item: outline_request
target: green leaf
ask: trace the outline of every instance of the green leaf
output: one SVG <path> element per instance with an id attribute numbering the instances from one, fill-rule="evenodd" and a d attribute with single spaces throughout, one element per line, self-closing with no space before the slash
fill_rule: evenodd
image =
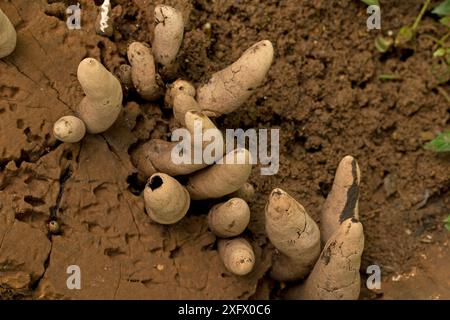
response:
<path id="1" fill-rule="evenodd" d="M 412 28 L 405 26 L 400 29 L 397 35 L 395 40 L 395 44 L 396 46 L 400 46 L 403 45 L 407 43 L 413 38 L 414 34 Z"/>
<path id="2" fill-rule="evenodd" d="M 433 54 L 433 57 L 443 57 L 447 52 L 447 50 L 446 49 L 441 47 L 442 48 L 437 49 Z"/>
<path id="3" fill-rule="evenodd" d="M 394 80 L 401 80 L 401 77 L 398 76 L 393 74 L 380 74 L 378 77 L 379 80 L 387 81 Z"/>
<path id="4" fill-rule="evenodd" d="M 450 27 L 450 16 L 446 16 L 442 18 L 439 21 L 441 24 L 447 27 Z"/>
<path id="5" fill-rule="evenodd" d="M 392 45 L 393 44 L 393 40 L 390 38 L 386 38 L 382 36 L 378 36 L 375 40 L 375 46 L 377 50 L 381 53 L 383 53 L 387 52 Z"/>
<path id="6" fill-rule="evenodd" d="M 360 0 L 364 3 L 370 6 L 371 5 L 375 5 L 379 6 L 379 0 Z"/>
<path id="7" fill-rule="evenodd" d="M 425 145 L 425 148 L 432 151 L 437 152 L 450 152 L 450 131 L 446 131 L 441 133 L 435 138 L 435 139 Z"/>
<path id="8" fill-rule="evenodd" d="M 447 230 L 450 231 L 450 214 L 445 221 L 444 219 L 444 225 Z"/>
<path id="9" fill-rule="evenodd" d="M 446 16 L 450 15 L 450 0 L 445 0 L 436 7 L 433 9 L 432 13 L 441 16 Z"/>

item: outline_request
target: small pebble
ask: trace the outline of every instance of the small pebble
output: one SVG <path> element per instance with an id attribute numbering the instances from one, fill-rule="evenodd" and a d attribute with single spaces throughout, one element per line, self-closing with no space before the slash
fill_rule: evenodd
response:
<path id="1" fill-rule="evenodd" d="M 203 28 L 206 30 L 211 30 L 212 27 L 210 23 L 208 22 L 204 24 Z"/>
<path id="2" fill-rule="evenodd" d="M 56 234 L 60 232 L 60 226 L 58 222 L 54 220 L 53 220 L 49 222 L 48 225 L 49 230 L 52 234 Z"/>

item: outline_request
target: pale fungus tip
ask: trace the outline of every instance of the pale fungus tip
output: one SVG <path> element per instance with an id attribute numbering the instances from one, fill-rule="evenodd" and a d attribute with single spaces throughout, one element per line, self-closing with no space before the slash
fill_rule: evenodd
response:
<path id="1" fill-rule="evenodd" d="M 86 132 L 86 128 L 84 122 L 80 119 L 76 117 L 72 116 L 64 116 L 56 121 L 53 128 L 53 132 L 55 137 L 59 140 L 64 142 L 73 143 L 80 141 L 84 137 Z"/>

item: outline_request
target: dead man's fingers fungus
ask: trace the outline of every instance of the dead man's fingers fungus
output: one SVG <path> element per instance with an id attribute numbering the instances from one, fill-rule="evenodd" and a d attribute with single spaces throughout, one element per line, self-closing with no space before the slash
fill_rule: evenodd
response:
<path id="1" fill-rule="evenodd" d="M 271 277 L 279 281 L 294 281 L 305 277 L 312 269 L 320 254 L 320 232 L 318 226 L 310 217 L 302 205 L 281 189 L 274 189 L 271 193 L 265 209 L 266 225 L 266 230 L 268 238 L 278 251 L 273 258 Z"/>
<path id="2" fill-rule="evenodd" d="M 178 94 L 174 97 L 173 106 L 173 111 L 174 117 L 177 121 L 179 123 L 183 126 L 186 126 L 185 121 L 185 116 L 188 111 L 201 111 L 201 110 L 197 102 L 194 97 L 191 96 L 186 94 Z"/>
<path id="3" fill-rule="evenodd" d="M 360 291 L 360 271 L 361 257 L 364 247 L 364 237 L 362 224 L 354 218 L 346 219 L 327 242 L 313 270 L 305 282 L 288 290 L 285 297 L 289 299 L 310 300 L 354 300 L 358 299 Z"/>
<path id="4" fill-rule="evenodd" d="M 185 175 L 195 172 L 207 167 L 209 164 L 202 161 L 196 162 L 194 160 L 195 153 L 194 149 L 199 148 L 200 153 L 203 157 L 203 151 L 207 143 L 194 144 L 193 139 L 194 128 L 196 124 L 202 124 L 202 133 L 209 129 L 215 130 L 218 138 L 223 139 L 222 135 L 211 120 L 200 112 L 187 112 L 185 116 L 185 121 L 187 129 L 191 132 L 191 144 L 189 150 L 185 150 L 183 145 L 176 141 L 171 142 L 158 139 L 153 139 L 143 144 L 131 152 L 131 156 L 132 162 L 139 171 L 145 176 L 149 176 L 156 172 L 160 172 L 168 174 L 172 176 Z M 223 155 L 223 149 L 217 155 L 214 148 L 210 154 L 214 156 L 213 160 L 220 159 Z M 181 163 L 174 160 L 174 154 L 183 158 L 188 161 Z M 182 154 L 187 154 L 187 160 Z"/>
<path id="5" fill-rule="evenodd" d="M 209 117 L 204 114 L 203 112 L 195 110 L 187 110 L 184 116 L 186 127 L 191 133 L 194 133 L 194 129 L 196 124 L 198 125 L 201 124 L 202 128 L 203 133 L 204 132 L 209 129 L 218 130 L 216 126 Z"/>
<path id="6" fill-rule="evenodd" d="M 131 66 L 127 64 L 124 64 L 120 65 L 118 70 L 117 73 L 118 78 L 125 88 L 129 89 L 133 88 L 133 84 L 131 74 Z"/>
<path id="7" fill-rule="evenodd" d="M 11 22 L 4 12 L 0 8 L 0 59 L 1 59 L 11 54 L 14 50 L 16 46 L 17 40 L 17 34 L 15 29 Z"/>
<path id="8" fill-rule="evenodd" d="M 340 162 L 336 172 L 335 177 L 331 191 L 326 200 L 322 211 L 320 223 L 321 235 L 322 243 L 326 243 L 331 236 L 339 227 L 342 222 L 353 217 L 358 219 L 358 210 L 360 175 L 360 170 L 356 159 L 350 156 L 346 156 Z"/>
<path id="9" fill-rule="evenodd" d="M 142 98 L 150 101 L 158 99 L 162 95 L 162 90 L 159 84 L 158 77 L 155 66 L 154 59 L 151 48 L 146 44 L 139 42 L 134 42 L 129 45 L 127 55 L 128 55 L 128 59 L 131 65 L 131 75 L 133 84 L 136 90 Z"/>
<path id="10" fill-rule="evenodd" d="M 163 67 L 170 68 L 175 61 L 183 40 L 184 28 L 184 23 L 182 13 L 175 8 L 165 5 L 157 5 L 154 10 L 155 18 L 154 38 L 152 43 L 154 56 L 157 63 L 161 64 Z"/>
<path id="11" fill-rule="evenodd" d="M 243 276 L 249 273 L 253 270 L 255 263 L 255 257 L 253 249 L 250 243 L 246 240 L 242 238 L 237 238 L 230 240 L 224 239 L 218 240 L 218 249 L 220 257 L 226 269 L 230 272 L 234 274 L 239 276 Z"/>
<path id="12" fill-rule="evenodd" d="M 235 149 L 227 154 L 217 163 L 190 176 L 188 181 L 187 188 L 193 200 L 200 200 L 214 198 L 219 198 L 235 191 L 242 187 L 248 179 L 250 175 L 252 167 L 251 160 L 251 156 L 248 150 L 244 149 Z"/>
<path id="13" fill-rule="evenodd" d="M 144 176 L 148 177 L 156 172 L 160 172 L 168 174 L 172 176 L 186 175 L 202 169 L 209 165 L 203 163 L 199 164 L 195 164 L 192 159 L 191 164 L 178 164 L 173 161 L 172 156 L 172 152 L 177 149 L 178 142 L 173 142 L 157 139 L 152 139 L 132 151 L 131 158 L 133 164 Z M 181 149 L 180 152 L 184 152 Z"/>
<path id="14" fill-rule="evenodd" d="M 78 107 L 78 114 L 85 124 L 88 132 L 93 134 L 103 132 L 110 128 L 116 120 L 121 112 L 123 95 L 122 88 L 118 79 L 111 73 L 99 62 L 95 59 L 91 58 L 85 58 L 79 65 L 77 73 L 78 79 L 86 95 L 83 99 Z"/>
<path id="15" fill-rule="evenodd" d="M 168 88 L 165 95 L 165 106 L 171 108 L 173 107 L 174 98 L 178 95 L 180 94 L 184 94 L 193 97 L 194 99 L 196 94 L 196 90 L 195 88 L 191 83 L 187 81 L 182 79 L 177 79 L 179 80 L 174 81 Z"/>
<path id="16" fill-rule="evenodd" d="M 64 116 L 57 120 L 54 125 L 53 130 L 54 135 L 58 140 L 69 143 L 75 143 L 81 141 L 85 135 L 86 131 L 84 122 L 80 119 L 74 116 Z"/>
<path id="17" fill-rule="evenodd" d="M 208 116 L 218 116 L 232 112 L 244 103 L 251 95 L 256 88 L 262 84 L 272 63 L 274 51 L 271 41 L 265 40 L 257 43 L 245 51 L 238 60 L 228 67 L 212 75 L 211 79 L 205 84 L 198 88 L 197 93 L 197 100 L 202 110 L 206 112 Z"/>
<path id="18" fill-rule="evenodd" d="M 228 195 L 228 197 L 235 198 L 240 198 L 244 200 L 248 203 L 252 202 L 254 200 L 255 196 L 255 189 L 251 183 L 246 182 L 243 186 L 236 191 Z"/>
<path id="19" fill-rule="evenodd" d="M 168 175 L 161 173 L 156 173 L 150 177 L 144 191 L 145 206 L 147 213 L 152 220 L 160 224 L 173 224 L 181 220 L 186 214 L 190 205 L 190 198 L 186 189 L 176 180 Z"/>
<path id="20" fill-rule="evenodd" d="M 206 116 L 203 112 L 195 110 L 188 110 L 184 116 L 184 122 L 185 126 L 191 134 L 192 141 L 195 142 L 196 137 L 195 136 L 196 133 L 200 132 L 200 125 L 201 127 L 201 133 L 204 140 L 203 143 L 199 144 L 198 147 L 202 147 L 201 148 L 202 153 L 211 143 L 211 147 L 221 147 L 218 154 L 212 154 L 215 160 L 219 160 L 223 155 L 225 146 L 223 136 L 221 132 L 211 120 L 208 116 Z M 216 150 L 212 148 L 212 152 Z M 193 148 L 197 146 L 195 145 L 194 144 Z"/>
<path id="21" fill-rule="evenodd" d="M 217 236 L 223 238 L 236 237 L 245 231 L 250 221 L 250 209 L 248 205 L 244 200 L 237 198 L 233 198 L 224 203 L 216 205 L 209 211 L 208 218 L 209 229 Z"/>

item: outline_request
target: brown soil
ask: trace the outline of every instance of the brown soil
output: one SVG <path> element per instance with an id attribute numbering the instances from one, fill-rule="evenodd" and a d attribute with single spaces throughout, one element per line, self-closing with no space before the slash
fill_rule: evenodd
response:
<path id="1" fill-rule="evenodd" d="M 426 16 L 412 47 L 381 55 L 374 50 L 373 39 L 380 31 L 367 31 L 365 6 L 358 1 L 342 0 L 233 1 L 180 0 L 164 1 L 183 10 L 189 21 L 180 58 L 181 76 L 199 82 L 238 58 L 244 49 L 262 38 L 274 42 L 276 57 L 267 81 L 240 110 L 218 121 L 221 128 L 281 128 L 281 162 L 279 174 L 269 177 L 260 175 L 256 167 L 251 179 L 259 194 L 252 206 L 252 221 L 246 236 L 254 243 L 257 257 L 256 270 L 246 277 L 235 277 L 226 272 L 218 257 L 214 236 L 208 231 L 205 217 L 206 205 L 195 204 L 187 217 L 175 226 L 167 227 L 150 223 L 144 211 L 141 182 L 137 178 L 128 153 L 130 148 L 150 138 L 166 138 L 174 124 L 169 112 L 161 108 L 162 103 L 145 103 L 132 93 L 125 97 L 124 111 L 114 127 L 102 135 L 88 136 L 80 143 L 72 145 L 58 143 L 52 135 L 52 125 L 60 117 L 71 113 L 84 95 L 76 79 L 76 68 L 84 56 L 98 58 L 113 72 L 125 61 L 127 44 L 134 40 L 151 42 L 154 1 L 145 0 L 113 0 L 116 33 L 111 40 L 94 34 L 96 8 L 93 1 L 81 0 L 83 18 L 81 30 L 68 31 L 65 22 L 65 7 L 78 1 L 10 0 L 0 5 L 16 27 L 19 39 L 15 53 L 0 62 L 0 298 L 52 298 L 153 299 L 162 298 L 210 299 L 215 298 L 238 299 L 276 297 L 279 286 L 268 279 L 272 251 L 264 232 L 263 210 L 269 191 L 280 186 L 301 202 L 316 220 L 331 185 L 337 164 L 345 154 L 357 157 L 362 172 L 361 219 L 365 227 L 366 245 L 361 271 L 363 276 L 368 265 L 379 264 L 385 282 L 380 292 L 362 291 L 365 298 L 418 298 L 450 298 L 448 278 L 450 268 L 449 237 L 441 222 L 450 212 L 450 157 L 425 151 L 422 147 L 428 137 L 450 125 L 450 107 L 437 90 L 431 57 L 434 43 L 423 35 L 442 35 L 445 31 L 430 16 Z M 383 2 L 382 21 L 383 33 L 412 23 L 421 5 L 421 0 Z M 82 272 L 82 290 L 67 290 L 68 265 L 79 265 Z M 48 234 L 47 221 L 56 218 L 61 225 L 61 235 Z M 377 78 L 382 73 L 398 75 L 399 80 L 382 82 Z M 423 295 L 411 294 L 411 287 L 422 291 Z M 411 286 L 411 271 L 418 277 Z M 203 27 L 208 21 L 212 27 L 210 32 Z"/>

